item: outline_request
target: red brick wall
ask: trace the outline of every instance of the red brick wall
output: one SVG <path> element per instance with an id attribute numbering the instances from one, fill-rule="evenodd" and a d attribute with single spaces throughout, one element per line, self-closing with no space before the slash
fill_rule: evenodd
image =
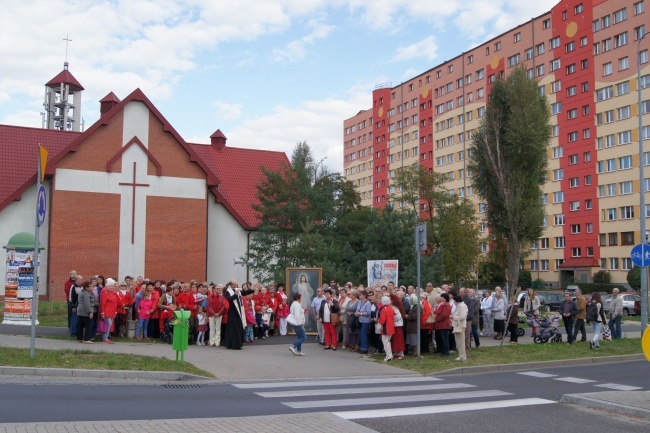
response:
<path id="1" fill-rule="evenodd" d="M 207 228 L 207 200 L 169 198 L 165 197 L 147 197 L 147 223 L 145 273 L 147 277 L 164 279 L 168 280 L 173 278 L 186 281 L 193 279 L 201 281 L 205 280 L 206 274 Z"/>
<path id="2" fill-rule="evenodd" d="M 78 146 L 76 151 L 70 153 L 59 161 L 56 168 L 96 171 L 106 171 L 107 163 L 121 148 L 122 141 L 123 121 L 123 117 L 122 113 L 118 113 L 112 117 L 107 125 L 101 126 L 83 141 Z M 113 166 L 113 172 L 121 172 L 121 160 L 117 160 Z"/>
<path id="3" fill-rule="evenodd" d="M 162 167 L 162 175 L 167 176 L 188 178 L 203 179 L 207 178 L 204 172 L 196 163 L 190 161 L 190 155 L 178 142 L 171 133 L 163 131 L 163 125 L 160 121 L 154 114 L 150 112 L 149 143 L 148 148 Z M 148 175 L 156 175 L 155 167 L 151 162 L 148 167 Z"/>
<path id="4" fill-rule="evenodd" d="M 53 300 L 65 300 L 63 286 L 69 275 L 69 271 L 73 269 L 84 277 L 99 274 L 116 277 L 118 273 L 119 227 L 120 199 L 119 195 L 64 191 L 54 191 L 51 206 L 51 221 L 49 247 L 49 273 L 48 280 L 55 283 Z"/>

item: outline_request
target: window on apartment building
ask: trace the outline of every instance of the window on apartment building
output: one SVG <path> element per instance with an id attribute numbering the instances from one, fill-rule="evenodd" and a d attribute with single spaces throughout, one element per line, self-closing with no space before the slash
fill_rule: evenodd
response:
<path id="1" fill-rule="evenodd" d="M 562 102 L 556 102 L 551 105 L 551 111 L 553 115 L 556 115 L 562 112 Z"/>
<path id="2" fill-rule="evenodd" d="M 601 29 L 600 20 L 598 19 L 596 20 L 594 20 L 592 24 L 592 29 L 594 33 L 599 31 Z"/>
<path id="3" fill-rule="evenodd" d="M 612 74 L 613 70 L 612 66 L 612 62 L 608 62 L 604 64 L 603 65 L 603 76 L 607 76 Z"/>
<path id="4" fill-rule="evenodd" d="M 501 42 L 499 41 L 494 44 L 494 51 L 496 52 L 501 50 Z"/>
<path id="5" fill-rule="evenodd" d="M 560 203 L 564 202 L 564 192 L 562 191 L 558 191 L 560 192 L 554 192 L 553 195 L 553 202 L 556 203 Z"/>
<path id="6" fill-rule="evenodd" d="M 637 15 L 644 12 L 644 1 L 640 1 L 636 3 L 634 3 L 633 7 L 634 11 L 634 15 Z"/>
<path id="7" fill-rule="evenodd" d="M 580 201 L 574 201 L 570 202 L 570 211 L 579 211 L 580 209 Z"/>
<path id="8" fill-rule="evenodd" d="M 614 48 L 618 48 L 622 46 L 627 45 L 628 41 L 628 33 L 627 31 L 620 34 L 614 36 Z"/>
<path id="9" fill-rule="evenodd" d="M 586 139 L 590 138 L 591 136 L 590 128 L 587 128 L 583 130 L 583 138 Z M 583 113 L 584 115 L 588 114 L 589 109 L 588 111 L 589 106 L 585 106 L 587 109 L 585 114 L 584 110 L 583 108 Z"/>
<path id="10" fill-rule="evenodd" d="M 581 248 L 577 247 L 573 247 L 575 248 L 571 248 L 571 251 L 572 257 L 581 257 Z"/>
<path id="11" fill-rule="evenodd" d="M 573 165 L 578 164 L 579 160 L 578 154 L 573 154 L 568 157 L 569 163 L 569 165 Z"/>
<path id="12" fill-rule="evenodd" d="M 560 59 L 555 59 L 550 62 L 550 70 L 551 72 L 559 69 L 561 65 L 561 63 Z"/>
<path id="13" fill-rule="evenodd" d="M 627 12 L 626 7 L 614 12 L 614 24 L 616 24 L 626 20 L 627 18 Z"/>
<path id="14" fill-rule="evenodd" d="M 571 97 L 576 95 L 577 93 L 577 86 L 574 85 L 567 88 L 567 97 Z"/>
<path id="15" fill-rule="evenodd" d="M 617 258 L 610 258 L 610 269 L 613 270 L 618 270 L 619 266 L 619 259 Z"/>
<path id="16" fill-rule="evenodd" d="M 619 145 L 621 145 L 630 144 L 632 139 L 632 135 L 630 130 L 626 130 L 628 131 L 623 131 L 619 133 L 618 134 L 618 139 Z"/>
<path id="17" fill-rule="evenodd" d="M 579 179 L 578 177 L 574 177 L 569 179 L 570 183 L 570 188 L 574 188 L 579 187 Z"/>
<path id="18" fill-rule="evenodd" d="M 562 12 L 562 18 L 565 22 L 568 18 L 568 10 L 567 12 L 566 10 Z"/>
<path id="19" fill-rule="evenodd" d="M 562 226 L 566 223 L 565 222 L 564 214 L 555 214 L 554 217 L 554 225 L 557 226 Z"/>
<path id="20" fill-rule="evenodd" d="M 612 48 L 612 42 L 611 38 L 608 38 L 602 41 L 602 52 L 606 52 L 611 50 Z"/>
<path id="21" fill-rule="evenodd" d="M 565 44 L 565 52 L 567 53 L 571 52 L 575 50 L 575 41 L 568 42 L 570 43 Z"/>
<path id="22" fill-rule="evenodd" d="M 589 91 L 589 83 L 587 82 L 583 82 L 581 85 L 581 92 L 584 93 Z"/>
<path id="23" fill-rule="evenodd" d="M 617 219 L 617 209 L 615 208 L 610 208 L 608 209 L 607 210 L 607 221 L 616 221 Z"/>
<path id="24" fill-rule="evenodd" d="M 622 220 L 627 220 L 634 219 L 634 207 L 632 206 L 625 206 L 620 208 L 620 216 Z"/>
<path id="25" fill-rule="evenodd" d="M 585 209 L 590 210 L 593 208 L 593 202 L 591 199 L 587 199 L 586 201 L 585 199 Z M 592 227 L 590 230 L 589 228 L 591 225 L 592 224 L 588 224 L 588 231 L 589 233 L 592 232 Z"/>
<path id="26" fill-rule="evenodd" d="M 624 182 L 620 182 L 619 185 L 619 190 L 621 195 L 633 194 L 633 189 L 632 182 L 630 181 L 626 181 Z"/>
<path id="27" fill-rule="evenodd" d="M 627 70 L 629 67 L 629 59 L 627 56 L 620 59 L 619 60 L 619 71 Z"/>
<path id="28" fill-rule="evenodd" d="M 634 29 L 635 39 L 637 41 L 642 38 L 645 34 L 645 26 L 643 25 L 639 26 Z"/>
<path id="29" fill-rule="evenodd" d="M 635 244 L 634 239 L 634 232 L 621 232 L 621 245 L 633 245 Z"/>
<path id="30" fill-rule="evenodd" d="M 631 114 L 631 107 L 632 106 L 628 105 L 623 107 L 619 107 L 617 110 L 617 114 L 618 120 L 621 120 L 630 118 Z"/>
<path id="31" fill-rule="evenodd" d="M 555 49 L 559 47 L 561 42 L 560 41 L 560 37 L 558 36 L 551 39 L 550 38 L 549 45 L 550 49 Z"/>

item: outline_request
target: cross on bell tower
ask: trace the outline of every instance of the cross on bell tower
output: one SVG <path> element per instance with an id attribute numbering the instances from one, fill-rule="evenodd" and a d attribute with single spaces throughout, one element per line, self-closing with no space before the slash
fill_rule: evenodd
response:
<path id="1" fill-rule="evenodd" d="M 72 41 L 67 34 L 66 38 L 62 39 L 66 42 L 66 52 L 64 66 L 63 70 L 52 79 L 46 83 L 45 88 L 44 111 L 45 109 L 45 128 L 69 131 L 81 132 L 81 94 L 84 88 L 68 70 L 68 44 Z"/>

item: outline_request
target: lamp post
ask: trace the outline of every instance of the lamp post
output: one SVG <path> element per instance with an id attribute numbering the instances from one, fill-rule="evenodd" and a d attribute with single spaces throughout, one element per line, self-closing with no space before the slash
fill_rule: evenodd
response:
<path id="1" fill-rule="evenodd" d="M 637 47 L 637 83 L 638 105 L 638 125 L 639 147 L 639 165 L 640 187 L 640 237 L 642 242 L 645 243 L 646 226 L 645 195 L 644 166 L 643 133 L 642 110 L 641 71 L 641 63 L 640 48 L 641 42 L 648 33 L 644 33 L 638 40 Z M 642 333 L 646 329 L 648 322 L 648 269 L 644 267 L 641 271 L 641 327 Z"/>

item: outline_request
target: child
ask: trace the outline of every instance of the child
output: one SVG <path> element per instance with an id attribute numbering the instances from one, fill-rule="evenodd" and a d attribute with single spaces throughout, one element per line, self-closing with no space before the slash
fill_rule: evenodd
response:
<path id="1" fill-rule="evenodd" d="M 253 327 L 255 324 L 255 317 L 253 311 L 254 307 L 253 305 L 254 301 L 252 299 L 252 294 L 246 295 L 246 302 L 244 303 L 244 307 L 246 319 L 246 323 L 247 325 L 245 331 L 245 342 L 252 343 L 254 338 Z"/>
<path id="2" fill-rule="evenodd" d="M 144 296 L 140 301 L 137 308 L 138 314 L 138 322 L 135 339 L 140 340 L 141 338 L 141 331 L 143 331 L 145 340 L 149 340 L 148 333 L 148 326 L 150 317 L 154 310 L 153 302 L 151 299 L 151 294 L 147 292 Z"/>
<path id="3" fill-rule="evenodd" d="M 197 345 L 204 346 L 204 337 L 205 333 L 208 329 L 207 321 L 207 317 L 205 313 L 205 306 L 199 306 L 197 315 L 198 325 L 198 330 Z"/>
<path id="4" fill-rule="evenodd" d="M 278 307 L 276 315 L 277 319 L 279 319 L 279 331 L 281 336 L 285 336 L 287 333 L 287 316 L 289 315 L 290 309 L 287 303 L 287 298 L 283 296 L 281 305 Z"/>

